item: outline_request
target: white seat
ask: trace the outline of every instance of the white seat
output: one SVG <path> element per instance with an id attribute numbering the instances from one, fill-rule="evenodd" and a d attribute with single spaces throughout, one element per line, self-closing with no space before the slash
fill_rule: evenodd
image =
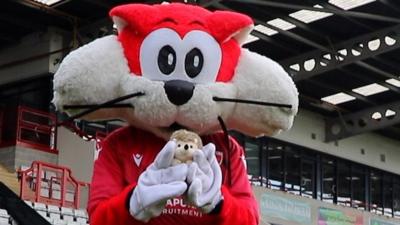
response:
<path id="1" fill-rule="evenodd" d="M 88 218 L 87 211 L 84 209 L 75 209 L 74 211 L 74 215 L 77 217 L 86 218 L 86 219 Z"/>
<path id="2" fill-rule="evenodd" d="M 26 200 L 24 200 L 25 203 L 32 208 L 33 208 L 33 202 Z"/>
<path id="3" fill-rule="evenodd" d="M 10 224 L 13 225 L 19 225 L 17 222 L 14 218 L 10 217 Z"/>
<path id="4" fill-rule="evenodd" d="M 45 211 L 37 211 L 38 214 L 45 218 L 47 218 L 47 212 Z"/>
<path id="5" fill-rule="evenodd" d="M 54 219 L 49 217 L 45 217 L 45 218 L 48 222 L 52 224 L 54 220 Z"/>
<path id="6" fill-rule="evenodd" d="M 49 217 L 53 219 L 55 220 L 53 221 L 60 220 L 61 220 L 60 214 L 56 213 L 49 213 Z"/>
<path id="7" fill-rule="evenodd" d="M 67 215 L 74 216 L 74 213 L 72 208 L 61 207 L 61 214 L 63 215 Z"/>
<path id="8" fill-rule="evenodd" d="M 68 222 L 69 223 L 74 221 L 74 217 L 71 215 L 62 215 L 62 219 Z"/>
<path id="9" fill-rule="evenodd" d="M 34 206 L 33 208 L 37 211 L 47 211 L 47 208 L 45 204 L 36 202 L 35 201 Z"/>
<path id="10" fill-rule="evenodd" d="M 81 223 L 73 221 L 70 221 L 66 224 L 71 225 L 81 225 Z"/>
<path id="11" fill-rule="evenodd" d="M 67 225 L 67 221 L 66 221 L 59 219 L 55 219 L 53 222 L 54 225 Z"/>
<path id="12" fill-rule="evenodd" d="M 55 213 L 60 214 L 60 208 L 58 206 L 52 205 L 47 205 L 47 209 L 49 210 L 46 210 L 50 213 Z"/>
<path id="13" fill-rule="evenodd" d="M 9 217 L 6 218 L 5 216 L 3 217 L 4 216 L 0 216 L 0 223 L 1 225 L 6 224 L 4 225 L 9 225 L 9 221 L 10 221 Z"/>
<path id="14" fill-rule="evenodd" d="M 89 221 L 85 218 L 81 217 L 77 217 L 76 220 L 78 223 L 83 224 L 87 224 L 88 222 Z"/>
<path id="15" fill-rule="evenodd" d="M 8 216 L 8 212 L 4 209 L 0 209 L 0 216 L 5 215 L 3 216 Z"/>

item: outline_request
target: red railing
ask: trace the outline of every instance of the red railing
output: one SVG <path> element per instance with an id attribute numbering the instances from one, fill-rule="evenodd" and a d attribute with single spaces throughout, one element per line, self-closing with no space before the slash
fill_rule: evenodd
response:
<path id="1" fill-rule="evenodd" d="M 22 106 L 13 106 L 0 109 L 0 147 L 5 147 L 17 145 L 57 154 L 58 153 L 55 142 L 56 138 L 56 116 L 53 114 Z"/>
<path id="2" fill-rule="evenodd" d="M 44 112 L 27 107 L 19 106 L 18 108 L 17 131 L 16 140 L 16 144 L 22 146 L 49 152 L 54 153 L 58 153 L 56 146 L 56 116 L 53 114 Z"/>
<path id="3" fill-rule="evenodd" d="M 40 202 L 45 204 L 56 205 L 62 207 L 79 208 L 81 189 L 84 187 L 89 188 L 89 184 L 76 180 L 71 174 L 71 170 L 68 168 L 48 163 L 42 162 L 34 161 L 30 168 L 18 171 L 19 177 L 21 181 L 20 195 L 21 199 L 36 202 Z"/>

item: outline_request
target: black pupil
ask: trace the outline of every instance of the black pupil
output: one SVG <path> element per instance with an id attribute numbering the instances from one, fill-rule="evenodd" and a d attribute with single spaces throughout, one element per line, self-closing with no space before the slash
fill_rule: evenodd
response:
<path id="1" fill-rule="evenodd" d="M 167 45 L 160 49 L 158 57 L 158 64 L 159 68 L 162 73 L 167 75 L 171 74 L 174 70 L 176 65 L 176 54 L 174 50 L 171 46 Z"/>
<path id="2" fill-rule="evenodd" d="M 192 78 L 196 77 L 201 71 L 203 67 L 204 60 L 203 56 L 201 52 L 198 48 L 194 48 L 189 52 L 187 54 L 185 60 L 185 70 L 188 76 Z"/>

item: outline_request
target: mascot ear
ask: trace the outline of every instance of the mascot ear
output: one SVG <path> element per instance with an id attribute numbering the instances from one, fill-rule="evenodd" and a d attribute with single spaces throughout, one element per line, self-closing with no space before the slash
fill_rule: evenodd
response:
<path id="1" fill-rule="evenodd" d="M 141 4 L 126 4 L 128 5 L 117 6 L 112 9 L 109 14 L 113 21 L 116 26 L 119 33 L 127 26 L 134 30 L 136 32 L 142 34 L 147 33 L 153 26 L 159 22 L 159 14 L 157 9 L 149 5 Z"/>
<path id="2" fill-rule="evenodd" d="M 225 42 L 232 38 L 233 38 L 241 45 L 242 45 L 253 28 L 253 22 L 251 18 L 245 15 L 233 12 L 223 11 L 216 11 L 210 15 L 207 19 L 207 24 L 213 36 L 221 43 Z"/>

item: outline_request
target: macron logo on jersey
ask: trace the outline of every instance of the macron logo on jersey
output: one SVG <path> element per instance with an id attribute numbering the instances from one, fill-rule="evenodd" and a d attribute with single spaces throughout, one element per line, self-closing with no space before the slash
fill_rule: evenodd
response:
<path id="1" fill-rule="evenodd" d="M 139 167 L 140 167 L 141 162 L 143 157 L 143 155 L 139 154 L 133 154 L 133 157 L 134 161 L 138 168 Z"/>

